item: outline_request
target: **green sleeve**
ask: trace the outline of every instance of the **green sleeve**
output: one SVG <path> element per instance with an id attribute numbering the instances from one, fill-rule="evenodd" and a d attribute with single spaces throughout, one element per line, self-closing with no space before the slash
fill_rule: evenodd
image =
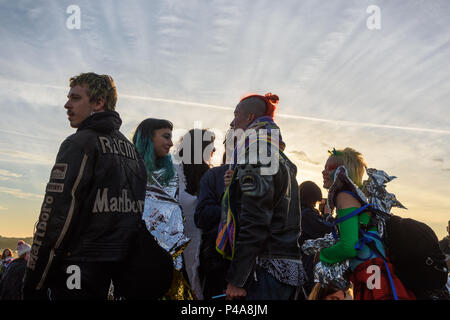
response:
<path id="1" fill-rule="evenodd" d="M 358 216 L 355 216 L 338 224 L 340 239 L 336 243 L 336 244 L 328 248 L 325 248 L 320 251 L 320 261 L 325 262 L 331 264 L 337 263 L 356 256 L 357 252 L 354 245 L 358 242 L 358 233 L 359 225 Z M 338 210 L 337 213 L 338 218 L 343 217 L 357 209 L 356 207 L 347 208 Z"/>

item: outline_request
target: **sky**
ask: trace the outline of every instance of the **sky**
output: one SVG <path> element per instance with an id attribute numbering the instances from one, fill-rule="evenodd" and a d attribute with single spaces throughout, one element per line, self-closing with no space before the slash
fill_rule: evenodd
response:
<path id="1" fill-rule="evenodd" d="M 235 106 L 244 94 L 273 92 L 281 98 L 275 117 L 287 146 L 285 152 L 297 166 L 299 183 L 310 179 L 322 187 L 322 171 L 330 149 L 350 147 L 362 152 L 369 166 L 398 177 L 386 186 L 408 210 L 393 209 L 393 213 L 426 222 L 440 239 L 445 235 L 450 213 L 449 181 L 450 177 L 450 20 L 450 2 L 446 0 L 400 0 L 396 1 L 337 0 L 333 1 L 311 0 L 243 0 L 59 1 L 0 0 L 0 235 L 10 237 L 27 237 L 32 235 L 40 212 L 46 184 L 60 144 L 74 129 L 70 128 L 64 108 L 70 77 L 85 72 L 108 74 L 114 78 L 118 93 L 117 109 L 123 121 L 121 131 L 129 138 L 141 120 L 151 117 L 168 119 L 174 122 L 174 140 L 193 127 L 209 128 L 216 133 L 216 141 L 220 141 L 232 120 Z M 222 150 L 219 142 L 214 163 L 218 163 Z"/>

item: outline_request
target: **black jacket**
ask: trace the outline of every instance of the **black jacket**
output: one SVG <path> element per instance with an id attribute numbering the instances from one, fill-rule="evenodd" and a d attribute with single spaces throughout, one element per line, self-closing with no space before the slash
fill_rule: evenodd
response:
<path id="1" fill-rule="evenodd" d="M 448 237 L 444 237 L 439 243 L 440 248 L 444 254 L 449 255 L 450 253 L 450 236 L 446 236 Z"/>
<path id="2" fill-rule="evenodd" d="M 18 258 L 14 260 L 10 263 L 3 276 L 0 282 L 0 300 L 21 300 L 21 293 L 23 279 L 27 263 L 25 259 Z"/>
<path id="3" fill-rule="evenodd" d="M 301 236 L 299 240 L 299 244 L 303 245 L 304 241 L 311 239 L 315 239 L 320 238 L 324 236 L 332 231 L 332 227 L 326 224 L 325 220 L 322 217 L 316 210 L 306 207 L 301 208 L 302 220 L 302 231 Z M 314 285 L 314 255 L 302 255 L 302 260 L 305 271 L 307 275 L 307 280 L 305 285 L 303 286 L 307 293 L 309 295 Z"/>
<path id="4" fill-rule="evenodd" d="M 216 242 L 221 214 L 221 199 L 224 192 L 224 175 L 229 166 L 223 165 L 209 169 L 202 177 L 200 181 L 200 190 L 194 218 L 196 226 L 202 230 L 202 238 L 200 248 L 200 267 L 202 272 L 206 273 L 226 269 L 230 261 L 223 258 L 216 250 Z M 223 272 L 222 280 L 226 274 Z"/>
<path id="5" fill-rule="evenodd" d="M 209 169 L 203 176 L 200 181 L 200 190 L 194 218 L 196 226 L 206 232 L 212 229 L 218 230 L 221 213 L 221 198 L 224 192 L 225 187 L 224 184 L 224 175 L 229 166 L 227 165 L 222 165 L 222 166 Z"/>
<path id="6" fill-rule="evenodd" d="M 26 272 L 24 290 L 38 290 L 46 287 L 51 280 L 53 267 L 60 261 L 113 261 L 123 261 L 130 250 L 130 244 L 134 241 L 141 218 L 145 199 L 146 171 L 142 160 L 133 144 L 119 131 L 121 120 L 118 113 L 110 111 L 93 114 L 84 121 L 75 134 L 68 137 L 61 145 L 50 177 L 40 215 L 36 226 L 31 253 Z"/>
<path id="7" fill-rule="evenodd" d="M 283 153 L 279 153 L 279 163 L 278 170 L 273 174 L 261 174 L 261 169 L 270 165 L 254 164 L 242 164 L 237 166 L 237 179 L 234 179 L 230 187 L 231 206 L 238 216 L 237 225 L 236 250 L 226 278 L 228 282 L 238 287 L 244 287 L 256 263 L 256 258 L 300 259 L 301 257 L 297 241 L 300 234 L 301 217 L 297 183 L 296 178 L 297 168 Z"/>

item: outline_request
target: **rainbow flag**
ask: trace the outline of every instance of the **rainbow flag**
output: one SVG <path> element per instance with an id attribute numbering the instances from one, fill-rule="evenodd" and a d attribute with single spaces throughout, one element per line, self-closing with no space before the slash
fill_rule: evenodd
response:
<path id="1" fill-rule="evenodd" d="M 235 250 L 236 228 L 236 218 L 234 214 L 231 209 L 230 202 L 230 187 L 232 183 L 230 183 L 225 192 L 224 196 L 222 200 L 222 216 L 227 218 L 221 220 L 219 227 L 218 235 L 216 239 L 216 249 L 225 259 L 232 260 L 234 257 Z M 235 173 L 238 170 L 234 169 L 231 182 L 234 180 Z"/>

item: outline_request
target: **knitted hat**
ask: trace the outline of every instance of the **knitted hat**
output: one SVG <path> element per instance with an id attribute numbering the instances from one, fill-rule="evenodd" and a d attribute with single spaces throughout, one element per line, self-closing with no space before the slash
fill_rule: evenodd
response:
<path id="1" fill-rule="evenodd" d="M 19 257 L 28 252 L 31 250 L 31 246 L 26 243 L 22 240 L 18 241 L 16 249 L 17 252 Z"/>

